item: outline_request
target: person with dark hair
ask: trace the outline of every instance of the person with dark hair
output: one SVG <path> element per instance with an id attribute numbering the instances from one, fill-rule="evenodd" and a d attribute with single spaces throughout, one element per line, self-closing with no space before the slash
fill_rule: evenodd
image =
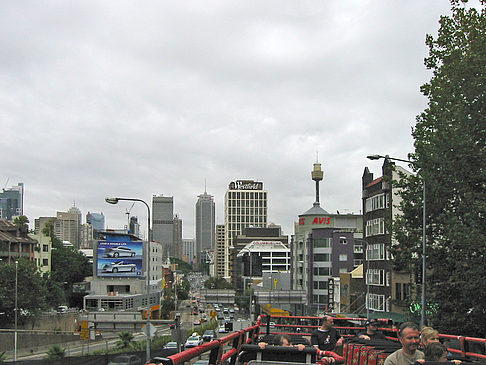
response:
<path id="1" fill-rule="evenodd" d="M 385 361 L 385 365 L 405 365 L 414 364 L 417 360 L 424 359 L 424 355 L 418 348 L 420 341 L 419 329 L 416 323 L 410 322 L 405 322 L 400 325 L 398 333 L 398 338 L 401 344 L 402 344 L 402 348 L 396 351 L 388 356 Z"/>
<path id="2" fill-rule="evenodd" d="M 334 351 L 337 346 L 342 346 L 342 339 L 340 335 L 337 330 L 333 326 L 333 317 L 326 315 L 322 319 L 322 323 L 320 328 L 316 329 L 311 335 L 311 344 L 315 347 L 321 350 L 328 351 Z"/>
<path id="3" fill-rule="evenodd" d="M 273 345 L 279 346 L 290 347 L 297 347 L 299 350 L 303 350 L 306 346 L 304 344 L 300 344 L 292 345 L 290 339 L 287 335 L 281 334 L 280 335 L 276 335 L 273 340 Z M 267 342 L 261 342 L 257 345 L 262 349 L 263 349 L 267 346 Z"/>
<path id="4" fill-rule="evenodd" d="M 365 327 L 366 331 L 358 333 L 357 337 L 364 340 L 372 340 L 377 339 L 382 340 L 386 340 L 385 336 L 382 332 L 378 331 L 379 322 L 375 319 L 370 319 L 365 322 Z"/>
<path id="5" fill-rule="evenodd" d="M 425 349 L 424 352 L 425 357 L 425 361 L 444 362 L 448 361 L 447 357 L 448 353 L 447 349 L 444 345 L 439 342 L 429 344 Z"/>

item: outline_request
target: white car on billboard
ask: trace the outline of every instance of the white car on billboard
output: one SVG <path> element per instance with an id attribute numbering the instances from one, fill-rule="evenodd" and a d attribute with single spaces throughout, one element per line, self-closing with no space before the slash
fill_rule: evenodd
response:
<path id="1" fill-rule="evenodd" d="M 102 267 L 102 271 L 106 273 L 107 272 L 115 273 L 120 272 L 134 272 L 136 269 L 136 264 L 122 261 L 116 261 L 118 262 L 114 262 L 107 264 L 106 264 Z"/>
<path id="2" fill-rule="evenodd" d="M 105 248 L 104 255 L 106 257 L 133 257 L 136 255 L 135 251 L 134 251 L 128 247 L 122 246 L 116 246 L 118 247 L 113 247 Z"/>

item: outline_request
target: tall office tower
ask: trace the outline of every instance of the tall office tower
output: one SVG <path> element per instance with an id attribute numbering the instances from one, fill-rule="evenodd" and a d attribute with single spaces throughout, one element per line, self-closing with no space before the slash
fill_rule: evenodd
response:
<path id="1" fill-rule="evenodd" d="M 105 227 L 105 218 L 103 214 L 104 213 L 94 213 L 88 212 L 86 215 L 86 223 L 90 223 L 93 228 L 93 230 L 95 238 L 97 238 L 97 233 L 101 231 L 104 231 Z"/>
<path id="2" fill-rule="evenodd" d="M 80 248 L 84 249 L 88 249 L 92 248 L 92 243 L 94 239 L 94 230 L 93 226 L 89 223 L 86 223 L 81 225 L 80 234 Z"/>
<path id="3" fill-rule="evenodd" d="M 216 225 L 216 238 L 214 254 L 214 263 L 215 267 L 214 272 L 214 276 L 218 278 L 223 278 L 225 274 L 225 269 L 224 271 L 225 265 L 225 225 Z"/>
<path id="4" fill-rule="evenodd" d="M 182 219 L 180 219 L 177 213 L 174 217 L 173 222 L 173 227 L 174 231 L 173 236 L 173 242 L 172 257 L 175 257 L 179 259 L 182 259 Z"/>
<path id="5" fill-rule="evenodd" d="M 229 184 L 229 188 L 225 195 L 225 238 L 224 257 L 225 259 L 224 278 L 230 280 L 232 271 L 230 255 L 230 251 L 233 247 L 233 240 L 237 235 L 242 233 L 242 229 L 248 227 L 267 227 L 267 191 L 263 191 L 263 182 L 259 182 L 251 180 L 238 180 Z"/>
<path id="6" fill-rule="evenodd" d="M 18 183 L 18 185 L 10 188 L 4 189 L 0 194 L 0 217 L 11 221 L 15 216 L 23 215 L 23 205 L 24 187 L 24 183 Z"/>
<path id="7" fill-rule="evenodd" d="M 132 216 L 129 221 L 129 233 L 135 236 L 139 237 L 140 231 L 140 225 L 138 222 L 138 217 Z"/>
<path id="8" fill-rule="evenodd" d="M 78 248 L 80 247 L 80 214 L 71 208 L 70 211 L 72 212 L 57 212 L 57 215 L 54 227 L 55 236 L 62 241 L 68 241 Z"/>
<path id="9" fill-rule="evenodd" d="M 163 259 L 172 256 L 173 236 L 173 221 L 174 217 L 173 206 L 173 197 L 166 197 L 162 195 L 157 196 L 153 196 L 152 203 L 152 239 L 157 242 L 161 243 L 163 248 Z"/>
<path id="10" fill-rule="evenodd" d="M 215 239 L 215 204 L 212 195 L 207 194 L 206 189 L 204 194 L 198 196 L 198 199 L 196 205 L 196 250 L 198 263 L 201 263 L 202 257 L 201 252 L 207 252 L 214 249 Z"/>
<path id="11" fill-rule="evenodd" d="M 195 239 L 183 239 L 182 242 L 183 242 L 182 259 L 184 261 L 188 263 L 193 264 L 195 260 Z"/>

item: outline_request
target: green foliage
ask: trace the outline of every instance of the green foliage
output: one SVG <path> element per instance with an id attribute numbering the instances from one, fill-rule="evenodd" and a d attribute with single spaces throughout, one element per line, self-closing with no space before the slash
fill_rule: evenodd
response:
<path id="1" fill-rule="evenodd" d="M 33 263 L 26 259 L 21 258 L 18 263 L 17 307 L 19 311 L 18 319 L 22 323 L 26 317 L 35 316 L 42 311 L 48 308 L 47 299 L 47 291 L 45 285 L 45 281 Z M 0 312 L 6 313 L 0 317 L 0 325 L 10 325 L 14 323 L 15 311 L 15 262 L 2 264 L 2 275 L 0 275 Z"/>
<path id="2" fill-rule="evenodd" d="M 134 335 L 130 332 L 125 331 L 118 334 L 118 336 L 119 338 L 115 345 L 119 348 L 127 349 L 125 348 L 127 348 L 132 344 L 134 339 Z"/>
<path id="3" fill-rule="evenodd" d="M 54 345 L 50 347 L 47 352 L 47 358 L 51 360 L 61 359 L 65 357 L 66 348 L 64 348 L 58 345 Z"/>
<path id="4" fill-rule="evenodd" d="M 20 232 L 25 233 L 29 232 L 28 231 L 28 226 L 29 220 L 26 216 L 22 215 L 21 216 L 17 216 L 13 221 L 13 224 L 20 229 Z"/>
<path id="5" fill-rule="evenodd" d="M 204 287 L 210 289 L 231 289 L 233 288 L 232 284 L 231 284 L 224 279 L 222 278 L 213 278 L 213 277 L 209 279 L 204 283 Z"/>
<path id="6" fill-rule="evenodd" d="M 451 333 L 461 333 L 471 336 L 482 336 L 486 331 L 486 283 L 483 279 L 486 275 L 486 114 L 485 92 L 486 78 L 486 4 L 483 0 L 477 9 L 469 7 L 461 1 L 451 0 L 452 16 L 441 16 L 438 37 L 427 35 L 426 42 L 430 52 L 424 63 L 433 73 L 431 80 L 421 87 L 422 92 L 428 99 L 428 106 L 417 118 L 417 123 L 413 130 L 415 153 L 410 155 L 418 174 L 402 181 L 399 185 L 403 200 L 400 207 L 404 215 L 397 220 L 394 226 L 395 237 L 399 244 L 393 247 L 396 264 L 421 262 L 422 196 L 422 181 L 426 181 L 427 247 L 427 302 L 438 309 L 429 316 L 430 323 L 440 331 Z"/>
<path id="7" fill-rule="evenodd" d="M 192 265 L 184 261 L 174 257 L 170 258 L 170 260 L 171 264 L 177 264 L 178 270 L 180 270 L 185 274 L 194 271 Z"/>
<path id="8" fill-rule="evenodd" d="M 167 319 L 169 318 L 170 312 L 175 310 L 175 303 L 171 291 L 166 289 L 165 292 L 165 296 L 161 304 L 161 314 L 162 318 Z"/>

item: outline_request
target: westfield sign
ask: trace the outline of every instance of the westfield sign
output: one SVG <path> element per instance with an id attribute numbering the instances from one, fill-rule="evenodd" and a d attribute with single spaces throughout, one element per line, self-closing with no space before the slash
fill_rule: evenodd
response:
<path id="1" fill-rule="evenodd" d="M 312 222 L 313 226 L 314 224 L 323 225 L 329 225 L 331 222 L 331 218 L 329 217 L 325 217 L 317 217 L 313 218 Z M 299 217 L 299 225 L 304 225 L 305 223 L 305 217 L 301 217 L 300 219 Z M 310 219 L 312 219 L 311 217 Z"/>

